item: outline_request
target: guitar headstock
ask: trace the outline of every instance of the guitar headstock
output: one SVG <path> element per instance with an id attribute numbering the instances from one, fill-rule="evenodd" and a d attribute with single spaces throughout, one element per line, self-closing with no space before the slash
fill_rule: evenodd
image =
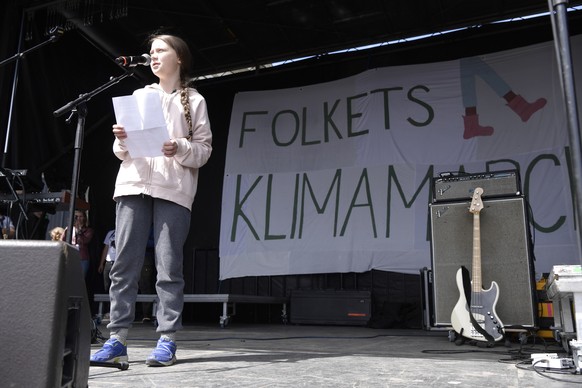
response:
<path id="1" fill-rule="evenodd" d="M 469 210 L 470 212 L 475 214 L 480 212 L 483 208 L 483 204 L 482 199 L 481 197 L 483 193 L 483 189 L 480 187 L 476 187 L 478 188 L 475 188 L 473 193 L 472 200 Z"/>

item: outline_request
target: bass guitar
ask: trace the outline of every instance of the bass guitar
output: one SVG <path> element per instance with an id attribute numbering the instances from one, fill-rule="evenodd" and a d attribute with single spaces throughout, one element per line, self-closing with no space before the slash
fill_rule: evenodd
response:
<path id="1" fill-rule="evenodd" d="M 472 267 L 472 277 L 464 267 L 459 268 L 456 275 L 456 281 L 460 296 L 452 312 L 451 321 L 454 330 L 462 336 L 471 340 L 493 342 L 501 340 L 504 336 L 503 325 L 495 310 L 499 295 L 499 288 L 497 283 L 493 280 L 490 288 L 485 291 L 482 287 L 481 256 L 480 221 L 480 213 L 483 208 L 482 195 L 483 189 L 479 187 L 474 190 L 469 210 L 473 215 L 473 244 Z"/>

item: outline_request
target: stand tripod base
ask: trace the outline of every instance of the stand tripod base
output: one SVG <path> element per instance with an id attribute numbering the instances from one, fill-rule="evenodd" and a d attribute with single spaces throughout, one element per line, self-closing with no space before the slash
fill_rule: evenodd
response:
<path id="1" fill-rule="evenodd" d="M 96 366 L 103 367 L 116 368 L 122 370 L 126 370 L 130 367 L 128 362 L 108 362 L 94 361 L 90 361 L 90 366 Z"/>

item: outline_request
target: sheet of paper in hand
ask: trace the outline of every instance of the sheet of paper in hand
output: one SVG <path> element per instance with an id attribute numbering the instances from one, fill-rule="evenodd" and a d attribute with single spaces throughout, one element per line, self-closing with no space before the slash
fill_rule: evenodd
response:
<path id="1" fill-rule="evenodd" d="M 113 105 L 117 123 L 123 125 L 127 134 L 125 141 L 128 151 L 132 158 L 145 157 L 154 157 L 163 155 L 161 150 L 164 142 L 170 140 L 164 116 L 162 110 L 160 97 L 157 92 L 141 89 L 135 91 L 132 95 L 116 97 L 112 98 Z"/>

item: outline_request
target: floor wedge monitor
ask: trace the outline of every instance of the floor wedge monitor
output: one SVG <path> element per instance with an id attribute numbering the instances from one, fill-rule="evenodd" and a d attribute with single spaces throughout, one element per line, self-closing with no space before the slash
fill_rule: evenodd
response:
<path id="1" fill-rule="evenodd" d="M 8 387 L 59 387 L 64 386 L 87 387 L 91 338 L 91 321 L 87 296 L 78 249 L 63 242 L 23 240 L 0 240 L 0 261 L 2 269 L 0 273 L 0 324 L 5 330 L 2 342 L 3 350 L 0 355 L 0 385 Z"/>

